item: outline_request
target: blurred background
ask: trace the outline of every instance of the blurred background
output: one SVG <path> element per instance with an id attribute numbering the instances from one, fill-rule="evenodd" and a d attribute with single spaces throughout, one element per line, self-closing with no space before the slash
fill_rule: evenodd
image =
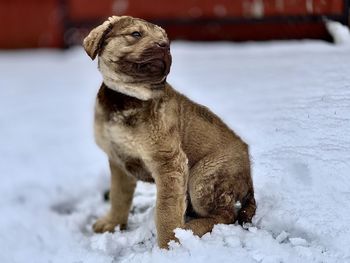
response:
<path id="1" fill-rule="evenodd" d="M 85 36 L 90 29 L 103 21 L 110 15 L 129 15 L 144 18 L 160 25 L 165 28 L 171 39 L 204 40 L 230 40 L 237 41 L 283 39 L 319 39 L 332 40 L 323 23 L 325 18 L 338 21 L 345 25 L 349 25 L 349 0 L 343 0 L 191 0 L 163 1 L 121 0 L 0 0 L 0 21 L 1 27 L 0 48 L 18 48 L 51 47 L 64 48 L 81 43 L 81 39 Z"/>

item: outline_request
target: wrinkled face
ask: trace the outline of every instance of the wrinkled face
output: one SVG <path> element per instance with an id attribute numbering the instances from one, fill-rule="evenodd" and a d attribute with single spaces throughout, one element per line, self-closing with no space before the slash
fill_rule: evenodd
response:
<path id="1" fill-rule="evenodd" d="M 94 29 L 84 41 L 84 47 L 90 57 L 94 59 L 98 54 L 99 58 L 99 68 L 105 78 L 125 83 L 141 83 L 156 84 L 164 82 L 169 72 L 171 64 L 171 59 L 169 41 L 164 30 L 160 27 L 140 19 L 124 16 L 120 17 L 112 17 L 107 21 L 98 27 Z"/>

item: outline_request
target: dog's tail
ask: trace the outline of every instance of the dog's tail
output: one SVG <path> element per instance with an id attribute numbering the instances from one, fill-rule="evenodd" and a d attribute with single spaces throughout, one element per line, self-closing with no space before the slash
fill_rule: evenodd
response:
<path id="1" fill-rule="evenodd" d="M 242 202 L 242 206 L 238 213 L 237 219 L 239 224 L 243 226 L 244 228 L 244 225 L 252 223 L 252 219 L 255 214 L 256 208 L 256 204 L 254 196 L 254 192 L 252 188 L 243 199 Z"/>

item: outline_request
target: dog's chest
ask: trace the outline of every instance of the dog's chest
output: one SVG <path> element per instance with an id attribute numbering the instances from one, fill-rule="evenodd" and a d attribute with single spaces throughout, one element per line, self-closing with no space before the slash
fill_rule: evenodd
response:
<path id="1" fill-rule="evenodd" d="M 111 159 L 115 162 L 128 174 L 135 177 L 139 180 L 150 182 L 154 182 L 150 173 L 147 169 L 142 159 L 144 152 L 143 146 L 144 140 L 139 128 L 136 124 L 137 120 L 135 116 L 137 113 L 130 110 L 122 112 L 115 112 L 106 118 L 106 113 L 97 105 L 96 109 L 94 129 L 95 129 L 95 140 L 98 145 L 108 156 Z"/>

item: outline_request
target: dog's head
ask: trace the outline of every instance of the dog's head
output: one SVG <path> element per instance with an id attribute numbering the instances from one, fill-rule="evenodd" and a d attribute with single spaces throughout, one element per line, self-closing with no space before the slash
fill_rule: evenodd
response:
<path id="1" fill-rule="evenodd" d="M 124 16 L 112 16 L 101 25 L 93 29 L 85 39 L 83 45 L 88 55 L 94 60 L 98 55 L 99 63 L 99 69 L 102 73 L 105 84 L 109 87 L 125 94 L 145 100 L 152 98 L 160 94 L 164 87 L 166 78 L 170 70 L 171 62 L 170 48 L 169 41 L 165 32 L 162 28 L 141 19 Z"/>

